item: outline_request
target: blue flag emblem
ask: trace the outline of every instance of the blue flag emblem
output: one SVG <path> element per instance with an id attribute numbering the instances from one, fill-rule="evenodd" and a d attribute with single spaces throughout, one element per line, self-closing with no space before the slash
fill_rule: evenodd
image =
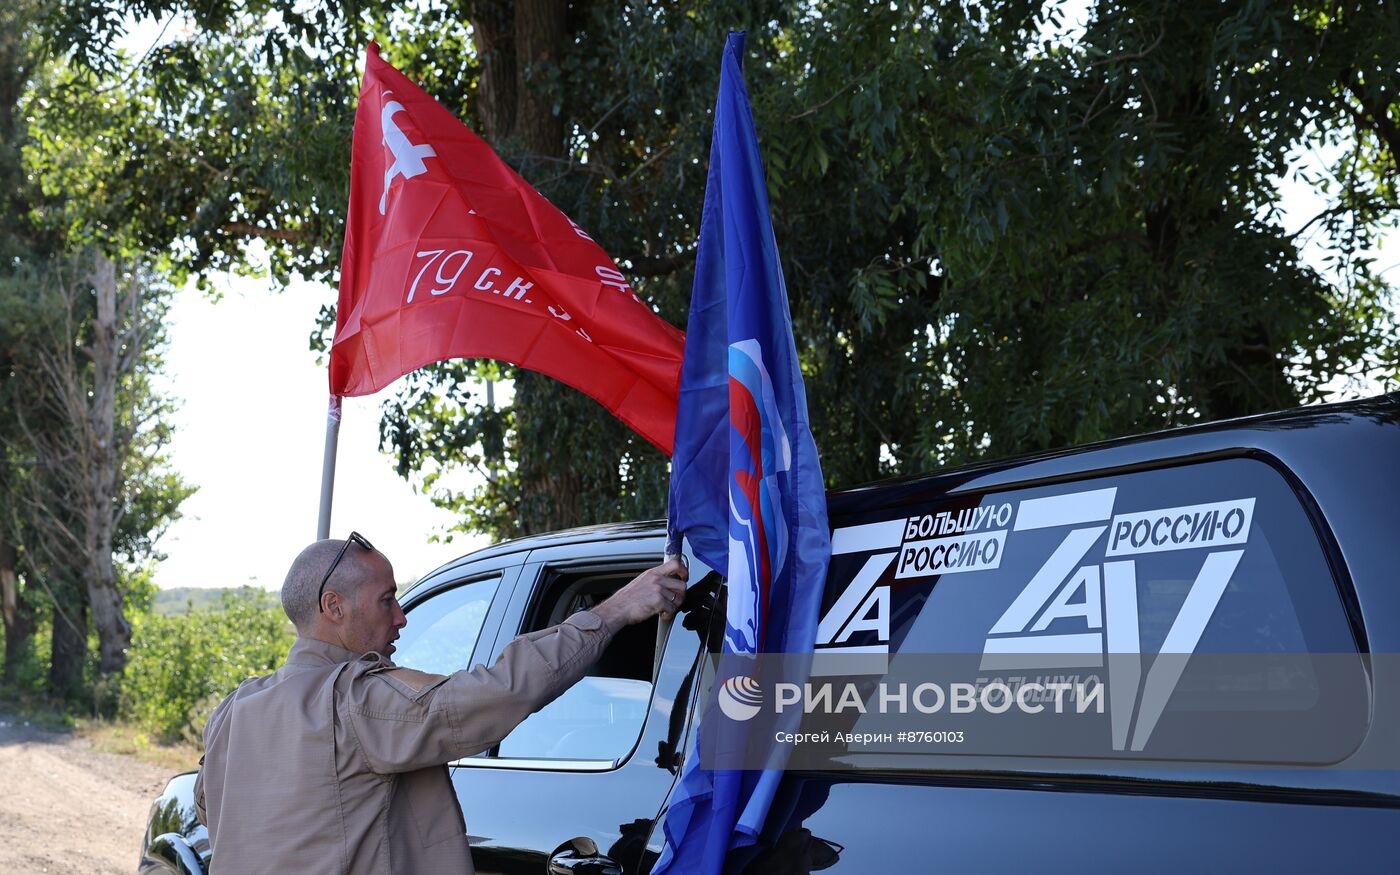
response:
<path id="1" fill-rule="evenodd" d="M 791 470 L 791 448 L 778 408 L 773 383 L 761 360 L 758 341 L 751 339 L 731 344 L 728 357 L 730 380 L 730 423 L 738 439 L 731 452 L 733 482 L 730 488 L 732 506 L 729 524 L 729 579 L 754 582 L 755 599 L 738 599 L 737 611 L 729 613 L 733 652 L 759 653 L 760 633 L 767 625 L 773 579 L 780 576 L 786 564 L 788 541 L 786 520 L 781 512 L 782 476 Z"/>

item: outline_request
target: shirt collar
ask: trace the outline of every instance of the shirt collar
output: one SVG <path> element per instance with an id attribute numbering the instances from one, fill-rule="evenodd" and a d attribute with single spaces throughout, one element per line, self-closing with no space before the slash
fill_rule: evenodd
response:
<path id="1" fill-rule="evenodd" d="M 362 655 L 333 644 L 313 638 L 297 636 L 286 660 L 287 664 L 319 665 L 352 662 L 360 659 Z"/>

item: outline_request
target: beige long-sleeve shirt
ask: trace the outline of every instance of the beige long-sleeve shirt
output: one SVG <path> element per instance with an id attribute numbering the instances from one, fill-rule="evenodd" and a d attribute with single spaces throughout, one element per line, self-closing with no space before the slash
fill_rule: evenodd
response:
<path id="1" fill-rule="evenodd" d="M 247 680 L 217 707 L 205 729 L 206 752 L 195 790 L 198 817 L 208 827 L 216 875 L 281 871 L 308 873 L 473 873 L 463 819 L 445 763 L 491 748 L 531 713 L 546 705 L 579 679 L 600 654 L 614 632 L 593 612 L 581 612 L 555 627 L 520 636 L 507 647 L 495 664 L 442 676 L 400 668 L 377 653 L 359 655 L 316 639 L 298 638 L 285 664 L 272 675 Z"/>

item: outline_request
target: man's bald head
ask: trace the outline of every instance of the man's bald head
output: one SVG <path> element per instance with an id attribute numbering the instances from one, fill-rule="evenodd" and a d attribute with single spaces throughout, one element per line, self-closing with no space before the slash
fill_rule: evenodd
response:
<path id="1" fill-rule="evenodd" d="M 335 539 L 327 539 L 315 542 L 305 548 L 294 560 L 285 578 L 281 593 L 282 604 L 285 612 L 299 631 L 309 630 L 319 614 L 318 593 L 322 580 L 346 541 Z M 383 557 L 375 551 L 365 550 L 356 543 L 345 547 L 345 552 L 326 585 L 326 590 L 336 592 L 347 598 L 353 598 L 360 586 L 375 576 L 378 562 L 384 562 Z"/>

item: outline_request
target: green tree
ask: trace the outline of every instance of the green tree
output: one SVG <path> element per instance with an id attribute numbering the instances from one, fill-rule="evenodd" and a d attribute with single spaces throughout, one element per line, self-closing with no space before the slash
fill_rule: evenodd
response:
<path id="1" fill-rule="evenodd" d="M 64 220 L 73 201 L 101 202 L 100 174 L 76 170 L 104 166 L 107 126 L 95 115 L 87 138 L 73 138 L 57 161 L 86 185 L 57 186 L 25 165 L 35 153 L 46 91 L 64 84 L 60 68 L 42 62 L 34 19 L 39 5 L 26 1 L 0 9 L 0 173 L 8 208 L 0 223 L 0 398 L 4 403 L 0 431 L 0 592 L 6 636 L 6 681 L 15 679 L 17 664 L 41 618 L 48 618 L 51 644 L 48 679 L 52 691 L 69 697 L 79 691 L 86 673 L 90 624 L 99 642 L 98 672 L 115 676 L 123 667 L 130 642 L 130 597 L 144 591 L 142 567 L 156 556 L 153 544 L 191 490 L 168 470 L 164 449 L 169 439 L 169 402 L 155 392 L 150 378 L 159 370 L 163 337 L 162 320 L 170 289 L 138 259 L 113 260 L 133 251 L 121 225 L 90 229 Z M 131 105 L 118 95 L 98 101 L 107 106 Z"/>
<path id="2" fill-rule="evenodd" d="M 13 414 L 26 395 L 20 377 L 27 364 L 27 336 L 37 316 L 23 291 L 37 280 L 34 262 L 43 260 L 55 251 L 55 240 L 31 223 L 30 207 L 37 188 L 26 178 L 20 154 L 28 135 L 20 100 L 34 71 L 40 47 L 37 35 L 24 25 L 23 13 L 34 11 L 23 3 L 0 11 L 0 195 L 5 205 L 0 211 L 0 412 L 0 543 L 0 617 L 3 621 L 5 652 L 1 681 L 14 682 L 30 654 L 39 618 L 39 605 L 25 573 L 26 521 L 16 505 L 32 476 L 33 458 L 20 444 L 19 423 Z"/>
<path id="3" fill-rule="evenodd" d="M 356 69 L 364 39 L 379 38 L 389 59 L 479 130 L 517 168 L 616 257 L 642 296 L 674 323 L 684 322 L 721 46 L 727 28 L 750 27 L 748 82 L 768 164 L 770 192 L 817 437 L 831 485 L 1319 400 L 1339 376 L 1395 377 L 1397 346 L 1390 285 L 1360 253 L 1396 220 L 1400 13 L 1394 4 L 1308 0 L 1289 3 L 1099 0 L 1082 31 L 1062 29 L 1057 5 L 1017 0 L 912 4 L 808 2 L 635 4 L 616 2 L 469 0 L 406 7 L 375 2 L 334 3 L 83 0 L 53 7 L 52 42 L 82 69 L 126 70 L 108 47 L 128 13 L 187 16 L 192 35 L 160 47 L 128 73 L 141 110 L 123 117 L 116 141 L 134 144 L 103 183 L 119 212 L 134 204 L 147 244 L 176 243 L 175 263 L 196 274 L 245 262 L 250 239 L 266 241 L 278 279 L 293 271 L 330 281 L 339 249 Z M 664 460 L 585 398 L 509 368 L 458 361 L 407 378 L 385 404 L 382 435 L 406 477 L 421 472 L 440 502 L 466 511 L 467 525 L 501 535 L 663 511 Z M 1282 226 L 1280 178 L 1305 148 L 1338 157 L 1312 184 L 1328 206 L 1300 235 Z M 516 379 L 513 405 L 489 410 L 472 386 L 484 374 Z M 472 464 L 499 474 L 469 496 L 447 489 L 442 475 Z M 1308 236 L 1327 256 L 1321 271 L 1300 253 Z M 104 221 L 80 204 L 76 224 Z"/>

